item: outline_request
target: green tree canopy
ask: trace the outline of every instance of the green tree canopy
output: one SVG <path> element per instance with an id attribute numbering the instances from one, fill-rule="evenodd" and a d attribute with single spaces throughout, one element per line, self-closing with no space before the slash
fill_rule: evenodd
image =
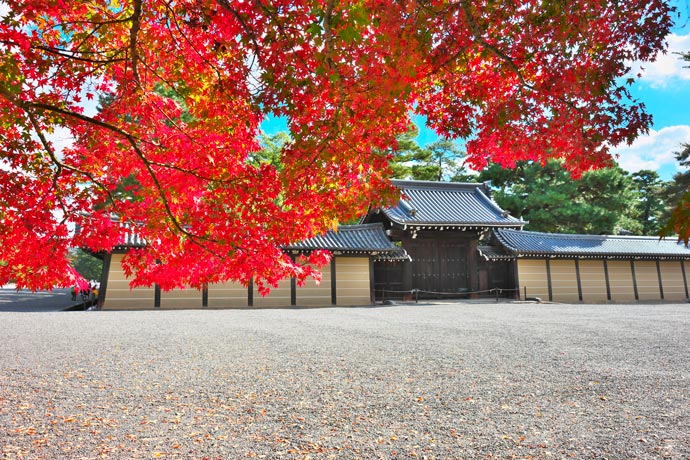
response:
<path id="1" fill-rule="evenodd" d="M 471 180 L 463 164 L 465 154 L 458 146 L 456 142 L 446 139 L 440 139 L 424 147 L 420 146 L 416 140 L 420 130 L 412 124 L 407 132 L 397 137 L 397 148 L 392 150 L 391 169 L 393 178 L 435 181 L 462 181 Z"/>
<path id="2" fill-rule="evenodd" d="M 642 234 L 647 235 L 655 235 L 659 233 L 661 218 L 665 203 L 664 196 L 666 187 L 664 183 L 657 172 L 650 170 L 642 170 L 631 174 L 638 193 L 638 198 L 637 205 L 639 222 L 642 226 Z"/>
<path id="3" fill-rule="evenodd" d="M 82 249 L 76 249 L 71 252 L 71 263 L 74 268 L 84 279 L 91 280 L 100 280 L 101 278 L 103 267 L 103 261 Z"/>
<path id="4" fill-rule="evenodd" d="M 634 205 L 637 196 L 632 178 L 618 166 L 584 173 L 580 180 L 574 180 L 560 161 L 552 160 L 543 165 L 532 162 L 519 162 L 514 169 L 506 169 L 494 163 L 480 173 L 477 179 L 481 181 L 490 181 L 495 190 L 494 198 L 499 205 L 515 216 L 528 221 L 527 230 L 548 232 L 602 234 L 613 234 L 622 231 L 637 233 L 642 233 L 642 226 L 636 219 L 636 209 Z"/>

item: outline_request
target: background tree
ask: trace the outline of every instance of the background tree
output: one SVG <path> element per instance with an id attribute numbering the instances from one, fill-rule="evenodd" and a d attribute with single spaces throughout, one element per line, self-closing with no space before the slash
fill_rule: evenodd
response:
<path id="1" fill-rule="evenodd" d="M 278 170 L 282 170 L 281 156 L 284 149 L 290 144 L 291 140 L 289 133 L 285 132 L 279 132 L 271 135 L 263 134 L 259 137 L 260 150 L 251 153 L 248 157 L 248 162 L 258 167 L 258 166 L 265 164 L 272 166 Z"/>
<path id="2" fill-rule="evenodd" d="M 234 2 L 226 0 L 132 0 L 117 2 L 106 0 L 4 0 L 9 8 L 0 21 L 0 282 L 13 278 L 21 288 L 74 283 L 67 252 L 75 246 L 108 251 L 132 230 L 149 242 L 146 248 L 129 252 L 122 261 L 133 285 L 192 286 L 232 279 L 246 284 L 252 277 L 262 292 L 282 278 L 318 276 L 310 266 L 293 262 L 279 247 L 313 235 L 362 213 L 368 206 L 394 199 L 385 152 L 408 127 L 411 111 L 424 116 L 442 137 L 466 139 L 467 164 L 477 171 L 488 161 L 512 167 L 518 162 L 561 158 L 575 173 L 610 163 L 609 146 L 631 141 L 650 126 L 650 118 L 628 90 L 628 62 L 653 60 L 664 47 L 671 23 L 671 7 L 663 0 L 599 1 L 515 1 L 509 5 L 489 0 L 445 2 L 379 0 L 355 2 L 301 0 Z M 285 118 L 292 141 L 282 146 L 279 165 L 252 161 L 259 150 L 259 126 L 266 115 Z M 51 141 L 50 132 L 69 132 L 75 141 L 63 149 Z M 97 114 L 85 108 L 84 101 L 110 98 Z M 125 193 L 114 193 L 126 178 L 134 185 Z M 324 263 L 324 254 L 316 253 L 309 261 Z"/>
<path id="3" fill-rule="evenodd" d="M 657 172 L 649 170 L 642 170 L 632 174 L 632 178 L 635 184 L 635 188 L 638 193 L 638 200 L 637 204 L 639 220 L 642 225 L 642 235 L 658 235 L 661 225 L 661 219 L 665 206 L 666 184 L 660 178 Z"/>
<path id="4" fill-rule="evenodd" d="M 688 244 L 688 238 L 690 230 L 687 223 L 683 220 L 686 216 L 690 219 L 690 144 L 682 144 L 680 151 L 675 152 L 675 157 L 681 167 L 686 170 L 676 173 L 666 187 L 665 194 L 666 198 L 664 211 L 660 219 L 663 224 L 660 233 L 667 236 L 677 235 Z"/>
<path id="5" fill-rule="evenodd" d="M 435 181 L 452 181 L 456 182 L 468 180 L 469 176 L 464 166 L 464 152 L 459 149 L 456 143 L 448 139 L 441 139 L 430 144 L 424 148 L 424 155 L 416 164 L 412 166 L 412 174 L 415 179 Z"/>
<path id="6" fill-rule="evenodd" d="M 100 282 L 103 268 L 103 261 L 100 259 L 81 249 L 77 249 L 72 251 L 71 252 L 71 263 L 75 270 L 86 280 L 95 280 Z"/>
<path id="7" fill-rule="evenodd" d="M 420 130 L 413 124 L 408 130 L 396 138 L 396 147 L 390 150 L 390 166 L 393 178 L 434 181 L 461 181 L 468 180 L 469 176 L 464 167 L 464 152 L 460 150 L 454 142 L 447 139 L 438 140 L 424 147 L 420 146 L 416 140 Z"/>
<path id="8" fill-rule="evenodd" d="M 497 203 L 513 215 L 528 221 L 527 230 L 549 232 L 603 234 L 614 234 L 622 230 L 637 233 L 642 231 L 641 225 L 635 220 L 634 207 L 636 196 L 632 179 L 620 167 L 606 168 L 584 173 L 579 180 L 575 180 L 559 161 L 552 160 L 543 165 L 530 162 L 519 163 L 514 169 L 506 169 L 495 163 L 479 173 L 478 181 L 490 181 L 495 190 L 494 198 Z"/>
<path id="9" fill-rule="evenodd" d="M 429 152 L 422 148 L 416 140 L 416 138 L 419 134 L 419 129 L 415 124 L 410 124 L 405 132 L 397 136 L 394 146 L 386 150 L 386 152 L 390 160 L 389 164 L 392 177 L 400 179 L 419 179 L 416 175 L 415 166 L 429 156 Z"/>
<path id="10" fill-rule="evenodd" d="M 686 171 L 675 174 L 667 190 L 667 206 L 661 218 L 663 224 L 659 233 L 664 236 L 676 236 L 687 245 L 690 244 L 690 171 L 687 170 L 690 166 L 690 144 L 685 143 L 681 145 L 681 150 L 675 154 L 676 158 L 681 166 L 687 169 Z M 680 55 L 681 59 L 690 63 L 690 52 L 685 52 Z"/>

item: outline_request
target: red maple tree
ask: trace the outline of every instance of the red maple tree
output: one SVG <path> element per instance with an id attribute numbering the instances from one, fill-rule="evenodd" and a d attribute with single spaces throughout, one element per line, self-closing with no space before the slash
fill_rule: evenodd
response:
<path id="1" fill-rule="evenodd" d="M 253 276 L 262 289 L 289 275 L 303 279 L 313 274 L 309 264 L 292 260 L 279 248 L 323 231 L 362 213 L 368 205 L 392 199 L 386 152 L 407 128 L 411 113 L 423 114 L 439 135 L 466 139 L 469 164 L 476 168 L 490 161 L 512 166 L 516 161 L 562 158 L 574 173 L 610 163 L 609 147 L 632 139 L 649 128 L 650 117 L 626 89 L 628 62 L 653 60 L 665 47 L 672 9 L 662 0 L 508 0 L 500 2 L 485 0 L 364 0 L 350 3 L 331 0 L 93 0 L 7 0 L 0 24 L 0 138 L 2 142 L 0 176 L 0 284 L 12 278 L 21 287 L 37 288 L 73 283 L 67 260 L 68 248 L 79 246 L 105 252 L 122 243 L 126 231 L 134 231 L 147 242 L 146 248 L 130 251 L 124 263 L 136 286 L 158 283 L 165 289 L 231 279 L 246 282 Z M 286 118 L 293 140 L 283 148 L 280 166 L 252 161 L 259 147 L 257 137 L 262 120 L 268 115 Z M 65 148 L 55 143 L 55 131 L 69 132 L 73 141 Z M 84 110 L 86 100 L 100 100 L 97 114 Z M 306 262 L 324 262 L 321 252 Z"/>

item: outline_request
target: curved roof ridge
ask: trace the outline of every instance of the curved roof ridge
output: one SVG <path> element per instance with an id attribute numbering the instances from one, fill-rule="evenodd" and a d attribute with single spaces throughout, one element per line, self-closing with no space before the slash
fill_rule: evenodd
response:
<path id="1" fill-rule="evenodd" d="M 538 257 L 597 258 L 656 259 L 672 258 L 677 259 L 690 259 L 690 249 L 674 239 L 663 239 L 652 236 L 602 235 L 550 233 L 499 228 L 494 230 L 494 234 L 499 244 L 519 257 Z"/>
<path id="2" fill-rule="evenodd" d="M 362 230 L 371 229 L 378 226 L 383 228 L 383 223 L 379 222 L 369 223 L 347 224 L 342 224 L 338 226 L 338 232 L 343 231 L 349 231 Z"/>
<path id="3" fill-rule="evenodd" d="M 517 217 L 511 215 L 508 211 L 501 208 L 496 201 L 495 201 L 483 191 L 481 187 L 477 187 L 475 190 L 475 193 L 478 193 L 482 200 L 486 200 L 489 204 L 497 213 L 505 216 L 506 217 L 511 217 L 517 220 Z M 524 224 L 528 223 L 527 222 L 519 220 Z"/>
<path id="4" fill-rule="evenodd" d="M 505 228 L 499 230 L 502 232 L 518 232 L 521 234 L 539 235 L 552 238 L 571 239 L 583 239 L 587 240 L 600 239 L 602 240 L 607 239 L 620 239 L 637 240 L 635 239 L 650 241 L 654 240 L 665 241 L 671 241 L 674 239 L 665 237 L 641 235 L 619 235 L 583 234 L 557 233 L 513 229 Z"/>
<path id="5" fill-rule="evenodd" d="M 486 183 L 474 183 L 392 180 L 392 184 L 403 193 L 399 201 L 395 206 L 380 208 L 389 220 L 399 225 L 453 227 L 522 227 L 525 222 L 514 217 L 500 207 L 489 195 Z"/>

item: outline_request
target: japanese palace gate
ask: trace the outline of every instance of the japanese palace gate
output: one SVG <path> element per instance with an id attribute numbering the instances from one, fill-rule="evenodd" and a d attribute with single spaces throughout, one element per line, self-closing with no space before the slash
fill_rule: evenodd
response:
<path id="1" fill-rule="evenodd" d="M 402 191 L 397 206 L 373 209 L 362 219 L 360 225 L 346 226 L 283 249 L 294 254 L 325 248 L 334 254 L 331 264 L 323 268 L 322 284 L 297 287 L 294 280 L 285 280 L 266 297 L 261 297 L 253 287 L 231 283 L 209 286 L 201 292 L 192 289 L 162 292 L 156 287 L 130 289 L 119 262 L 128 247 L 145 244 L 133 236 L 111 254 L 105 254 L 100 303 L 102 308 L 233 308 L 350 305 L 368 305 L 384 299 L 473 297 L 498 295 L 511 298 L 538 298 L 545 301 L 578 302 L 683 301 L 689 299 L 686 265 L 690 259 L 690 250 L 673 240 L 645 237 L 555 234 L 524 231 L 525 222 L 511 216 L 493 201 L 487 184 L 467 183 L 447 183 L 397 180 L 392 183 Z"/>

